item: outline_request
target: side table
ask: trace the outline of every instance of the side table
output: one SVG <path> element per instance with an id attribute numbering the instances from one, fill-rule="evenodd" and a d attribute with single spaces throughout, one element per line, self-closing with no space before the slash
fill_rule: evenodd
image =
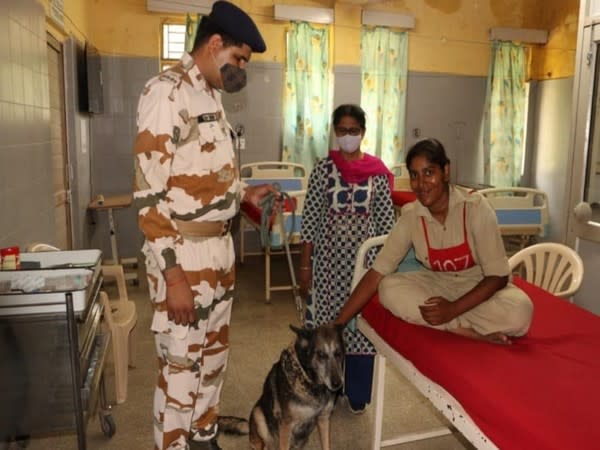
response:
<path id="1" fill-rule="evenodd" d="M 127 208 L 131 206 L 133 200 L 133 196 L 130 192 L 129 194 L 121 194 L 106 196 L 99 195 L 96 199 L 92 200 L 88 206 L 88 210 L 92 212 L 103 211 L 107 212 L 109 228 L 111 251 L 111 259 L 103 261 L 106 264 L 120 264 L 124 266 L 131 265 L 137 266 L 139 260 L 135 257 L 127 258 L 119 258 L 117 242 L 117 233 L 114 218 L 113 210 Z M 132 272 L 130 271 L 125 272 L 125 280 L 134 280 L 135 283 L 139 282 L 138 271 L 136 270 Z"/>

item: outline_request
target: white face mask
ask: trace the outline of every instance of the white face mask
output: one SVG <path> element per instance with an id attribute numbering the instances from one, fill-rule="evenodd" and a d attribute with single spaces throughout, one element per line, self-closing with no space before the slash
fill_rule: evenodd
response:
<path id="1" fill-rule="evenodd" d="M 361 134 L 355 136 L 348 134 L 341 136 L 336 136 L 337 144 L 341 150 L 347 153 L 352 153 L 359 149 L 362 138 Z"/>

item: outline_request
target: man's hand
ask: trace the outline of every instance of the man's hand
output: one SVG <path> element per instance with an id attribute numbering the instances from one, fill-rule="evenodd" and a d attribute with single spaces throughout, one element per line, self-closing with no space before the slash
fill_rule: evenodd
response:
<path id="1" fill-rule="evenodd" d="M 247 186 L 245 190 L 245 194 L 242 200 L 250 203 L 258 207 L 260 200 L 270 193 L 276 194 L 279 192 L 270 184 L 260 184 L 262 185 L 251 186 Z"/>
<path id="2" fill-rule="evenodd" d="M 429 324 L 435 326 L 449 322 L 457 316 L 455 304 L 442 297 L 432 297 L 425 301 L 424 305 L 419 305 L 420 312 L 424 320 Z"/>
<path id="3" fill-rule="evenodd" d="M 186 326 L 195 323 L 195 315 L 193 294 L 181 266 L 177 266 L 163 272 L 167 286 L 166 295 L 168 318 L 176 324 Z"/>

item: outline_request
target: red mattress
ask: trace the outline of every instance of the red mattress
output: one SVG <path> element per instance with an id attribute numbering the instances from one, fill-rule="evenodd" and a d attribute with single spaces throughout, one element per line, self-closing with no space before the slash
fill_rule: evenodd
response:
<path id="1" fill-rule="evenodd" d="M 362 315 L 381 337 L 412 363 L 424 375 L 447 390 L 464 408 L 481 430 L 501 449 L 600 449 L 600 317 L 546 292 L 520 279 L 515 279 L 515 283 L 529 295 L 535 306 L 534 318 L 529 333 L 508 347 L 476 341 L 430 328 L 409 324 L 393 316 L 374 298 L 363 310 Z"/>
<path id="2" fill-rule="evenodd" d="M 392 191 L 391 195 L 393 204 L 400 207 L 408 203 L 412 202 L 416 200 L 416 195 L 411 191 Z"/>
<path id="3" fill-rule="evenodd" d="M 247 202 L 241 202 L 240 207 L 241 211 L 254 223 L 260 225 L 261 221 L 262 208 L 258 207 L 251 203 Z M 292 212 L 296 207 L 297 199 L 292 197 L 291 199 L 286 198 L 284 202 L 284 212 Z M 270 219 L 270 227 L 272 226 L 275 218 L 273 215 Z M 300 212 L 296 212 L 297 214 Z"/>

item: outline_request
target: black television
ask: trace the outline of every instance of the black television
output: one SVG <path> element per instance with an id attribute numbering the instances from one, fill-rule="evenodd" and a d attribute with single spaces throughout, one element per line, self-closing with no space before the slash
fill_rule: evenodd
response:
<path id="1" fill-rule="evenodd" d="M 97 49 L 89 43 L 86 43 L 85 50 L 85 54 L 87 81 L 87 88 L 88 112 L 94 114 L 101 114 L 104 112 L 103 91 L 103 82 L 101 56 Z"/>
<path id="2" fill-rule="evenodd" d="M 82 113 L 89 113 L 88 87 L 87 80 L 87 69 L 86 58 L 85 45 L 75 40 L 75 63 L 76 75 L 77 97 L 78 110 Z"/>
<path id="3" fill-rule="evenodd" d="M 78 42 L 76 43 L 75 50 L 77 77 L 77 94 L 79 111 L 82 113 L 102 114 L 104 109 L 103 94 L 103 83 L 101 57 L 97 49 L 92 45 L 88 43 L 84 45 Z"/>

